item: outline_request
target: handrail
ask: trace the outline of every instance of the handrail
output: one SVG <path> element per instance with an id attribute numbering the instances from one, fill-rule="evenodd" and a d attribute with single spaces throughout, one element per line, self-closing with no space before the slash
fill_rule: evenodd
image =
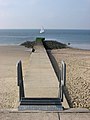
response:
<path id="1" fill-rule="evenodd" d="M 60 87 L 60 94 L 61 102 L 63 102 L 63 98 L 64 88 L 66 84 L 66 65 L 64 61 L 61 61 L 61 79 L 59 87 Z"/>
<path id="2" fill-rule="evenodd" d="M 17 65 L 17 84 L 19 87 L 19 99 L 21 102 L 22 97 L 25 97 L 24 92 L 23 77 L 22 68 L 22 62 L 20 60 Z"/>
<path id="3" fill-rule="evenodd" d="M 22 67 L 22 63 L 20 60 L 17 65 L 17 84 L 19 87 L 19 99 L 21 102 L 22 98 L 26 97 L 25 96 L 24 91 L 23 78 Z M 63 101 L 64 87 L 65 87 L 66 83 L 66 65 L 64 61 L 61 61 L 61 75 L 60 73 L 61 77 L 60 82 L 59 81 L 59 85 L 60 97 L 62 103 Z"/>
<path id="4" fill-rule="evenodd" d="M 61 61 L 62 65 L 62 68 L 61 72 L 62 70 L 61 74 L 61 78 L 63 81 L 64 87 L 66 84 L 66 65 L 64 61 Z"/>

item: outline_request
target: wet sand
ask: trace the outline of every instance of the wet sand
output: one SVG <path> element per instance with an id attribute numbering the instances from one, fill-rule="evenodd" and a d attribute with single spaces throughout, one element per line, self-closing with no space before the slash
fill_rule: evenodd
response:
<path id="1" fill-rule="evenodd" d="M 89 108 L 90 110 L 90 50 L 81 50 L 77 49 L 67 48 L 68 49 L 64 49 L 52 50 L 52 53 L 56 59 L 59 65 L 60 66 L 61 66 L 61 62 L 60 61 L 64 60 L 66 64 L 67 69 L 66 72 L 67 72 L 66 79 L 66 85 L 68 90 L 69 96 L 68 98 L 70 102 L 72 107 L 80 107 Z"/>
<path id="2" fill-rule="evenodd" d="M 27 48 L 19 46 L 0 46 L 0 109 L 9 108 L 14 108 L 16 107 L 19 100 L 18 93 L 17 78 L 16 63 L 20 60 L 22 60 L 23 64 L 23 69 L 25 70 L 29 61 L 30 53 Z"/>

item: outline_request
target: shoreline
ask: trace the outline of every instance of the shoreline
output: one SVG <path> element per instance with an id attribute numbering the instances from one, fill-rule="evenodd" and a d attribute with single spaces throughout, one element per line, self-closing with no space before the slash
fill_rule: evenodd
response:
<path id="1" fill-rule="evenodd" d="M 50 50 L 54 49 L 58 49 L 69 48 L 76 49 L 80 50 L 78 49 L 83 50 L 89 50 L 90 52 L 90 47 L 87 48 L 87 49 L 83 47 L 84 48 L 75 47 L 71 45 L 67 45 L 66 43 L 61 42 L 57 40 L 45 40 L 44 42 L 43 40 L 44 47 L 47 49 L 52 49 Z M 26 41 L 22 43 L 21 42 L 20 46 L 31 47 L 35 44 L 35 41 Z M 88 46 L 89 46 L 89 45 L 88 44 Z"/>
<path id="2" fill-rule="evenodd" d="M 50 39 L 45 39 L 46 43 L 48 40 L 49 42 L 52 41 L 55 46 L 57 46 L 55 42 L 57 42 L 58 45 L 61 44 L 63 45 L 61 46 L 65 45 L 70 48 L 73 49 L 83 50 L 87 50 L 90 51 L 90 44 L 86 44 L 85 42 L 85 44 L 81 43 L 77 44 L 78 43 L 70 43 L 70 45 L 67 44 L 69 43 L 62 41 L 61 41 L 57 39 L 52 39 L 54 40 Z M 21 44 L 25 43 L 25 45 L 28 41 L 29 43 L 30 44 L 35 42 L 35 40 L 29 40 L 31 41 L 27 40 L 25 41 L 20 42 L 22 43 L 10 43 L 12 44 L 8 43 L 4 44 L 5 43 L 1 43 L 0 46 L 25 46 Z M 52 44 L 51 45 L 52 47 Z"/>
<path id="3" fill-rule="evenodd" d="M 68 46 L 71 48 L 84 50 L 90 50 L 90 45 L 88 45 L 84 46 L 84 48 L 80 47 L 74 47 L 74 45 L 70 45 L 72 46 Z M 82 44 L 79 45 L 82 46 Z M 86 47 L 88 46 L 88 48 Z"/>
<path id="4" fill-rule="evenodd" d="M 90 51 L 90 49 L 79 48 L 69 47 L 67 47 L 73 50 L 79 50 L 86 51 Z M 67 48 L 66 47 L 66 49 L 67 49 Z"/>
<path id="5" fill-rule="evenodd" d="M 4 46 L 2 47 L 9 46 L 20 46 L 20 44 L 0 44 L 0 46 Z"/>

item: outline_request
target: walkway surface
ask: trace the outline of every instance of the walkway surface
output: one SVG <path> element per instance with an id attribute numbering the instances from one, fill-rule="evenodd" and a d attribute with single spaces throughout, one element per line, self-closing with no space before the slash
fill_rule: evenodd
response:
<path id="1" fill-rule="evenodd" d="M 70 112 L 65 113 L 63 112 L 50 112 L 52 113 L 48 112 L 35 112 L 25 111 L 27 112 L 23 111 L 25 112 L 21 111 L 23 112 L 13 111 L 7 111 L 3 110 L 5 111 L 0 111 L 0 120 L 90 120 L 90 112 L 84 112 L 86 111 L 82 112 L 77 112 L 79 111 L 75 112 L 75 111 L 70 113 Z"/>
<path id="2" fill-rule="evenodd" d="M 59 83 L 53 68 L 50 61 L 46 51 L 44 47 L 42 46 L 44 45 L 36 45 L 35 48 L 35 52 L 33 52 L 30 56 L 30 63 L 29 63 L 27 71 L 25 72 L 24 81 L 25 97 L 38 97 L 45 98 L 43 97 L 52 98 L 56 98 L 58 97 L 59 87 Z"/>

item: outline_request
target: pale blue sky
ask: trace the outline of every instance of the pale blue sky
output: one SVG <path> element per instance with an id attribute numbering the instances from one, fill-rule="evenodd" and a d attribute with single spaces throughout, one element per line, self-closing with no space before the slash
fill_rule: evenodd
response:
<path id="1" fill-rule="evenodd" d="M 15 29 L 13 28 L 28 29 L 36 28 L 38 29 L 42 27 L 40 26 L 44 26 L 47 29 L 84 29 L 90 29 L 90 0 L 0 0 L 0 29 L 8 28 Z"/>

